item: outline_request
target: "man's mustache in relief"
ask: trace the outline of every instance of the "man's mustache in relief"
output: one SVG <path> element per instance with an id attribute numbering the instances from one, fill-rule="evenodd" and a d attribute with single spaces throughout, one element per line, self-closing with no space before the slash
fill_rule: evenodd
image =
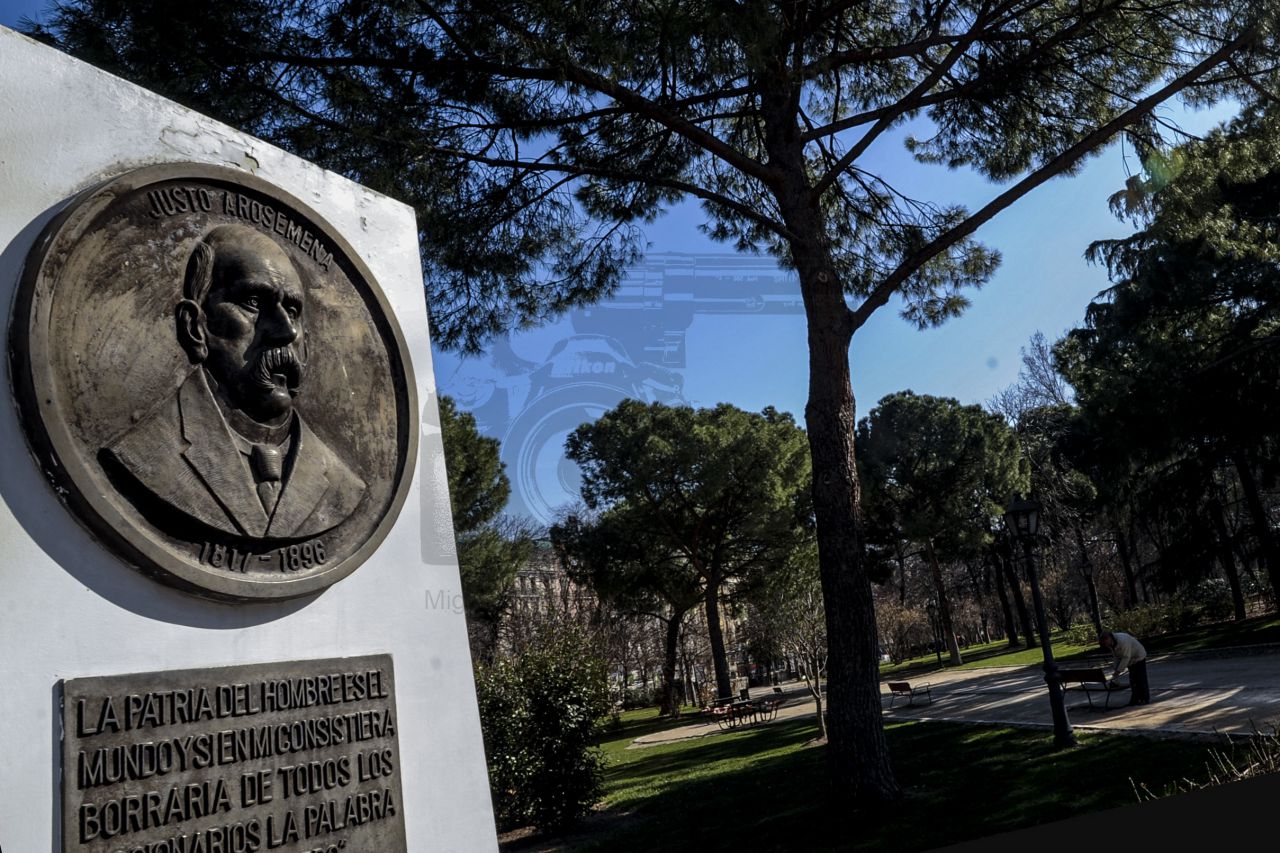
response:
<path id="1" fill-rule="evenodd" d="M 264 391 L 274 391 L 280 384 L 277 380 L 277 376 L 283 377 L 285 385 L 291 395 L 296 395 L 302 380 L 305 368 L 292 347 L 286 346 L 266 350 L 259 355 L 253 367 L 251 376 L 254 385 Z"/>

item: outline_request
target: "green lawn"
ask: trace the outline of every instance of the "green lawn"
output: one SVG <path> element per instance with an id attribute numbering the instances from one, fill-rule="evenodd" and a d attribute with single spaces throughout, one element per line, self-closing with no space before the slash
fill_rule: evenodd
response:
<path id="1" fill-rule="evenodd" d="M 602 734 L 601 744 L 608 761 L 602 807 L 575 833 L 553 842 L 551 849 L 581 851 L 700 851 L 738 848 L 751 851 L 928 849 L 1108 808 L 1136 804 L 1135 784 L 1159 792 L 1181 779 L 1205 779 L 1210 749 L 1203 744 L 1076 731 L 1081 747 L 1063 752 L 1052 751 L 1049 732 L 1004 727 L 912 722 L 885 724 L 896 774 L 906 794 L 895 806 L 858 811 L 843 805 L 829 807 L 825 799 L 825 745 L 811 745 L 817 729 L 808 717 L 727 733 L 715 731 L 706 738 L 641 749 L 626 749 L 639 736 L 690 721 L 662 721 L 654 708 L 628 712 Z M 1184 652 L 1280 641 L 1280 615 L 1194 628 L 1142 640 L 1151 653 Z M 965 667 L 1040 664 L 1040 648 L 1012 650 L 1001 642 L 964 649 Z M 1054 635 L 1054 654 L 1061 660 L 1108 659 L 1093 645 L 1072 645 L 1063 631 Z M 937 669 L 935 655 L 880 668 L 886 676 Z M 504 843 L 503 850 L 516 851 L 540 844 L 536 837 Z"/>
<path id="2" fill-rule="evenodd" d="M 1236 622 L 1215 623 L 1149 638 L 1140 638 L 1149 653 L 1186 652 L 1228 647 L 1280 642 L 1280 615 L 1266 615 Z M 995 643 L 973 646 L 961 650 L 964 662 L 959 668 L 965 669 L 983 667 L 1037 664 L 1043 661 L 1039 645 L 1032 649 L 1021 647 L 1011 650 L 1004 640 Z M 1112 658 L 1093 644 L 1073 644 L 1067 638 L 1067 632 L 1058 631 L 1051 634 L 1054 656 L 1060 661 L 1080 661 L 1093 659 L 1101 663 L 1109 662 Z M 879 668 L 882 677 L 937 670 L 937 655 L 931 654 L 894 664 L 884 664 Z M 945 651 L 942 656 L 944 667 L 951 668 Z"/>
<path id="3" fill-rule="evenodd" d="M 1151 652 L 1156 653 L 1197 651 L 1218 648 L 1280 642 L 1280 615 L 1271 614 L 1248 619 L 1201 626 L 1144 640 L 1144 646 Z"/>
<path id="4" fill-rule="evenodd" d="M 1208 749 L 1200 744 L 1078 732 L 1081 747 L 1054 753 L 1048 732 L 999 727 L 910 722 L 890 723 L 886 727 L 896 772 L 907 793 L 901 803 L 874 811 L 824 808 L 825 746 L 808 746 L 817 731 L 809 719 L 786 720 L 733 733 L 716 733 L 706 738 L 641 749 L 625 748 L 636 736 L 666 726 L 652 710 L 626 714 L 623 729 L 608 734 L 602 745 L 609 760 L 603 809 L 581 831 L 563 840 L 564 848 L 576 851 L 836 850 L 925 849 L 1097 810 L 1138 803 L 1132 784 L 1143 783 L 1156 792 L 1181 777 L 1203 778 Z M 517 851 L 529 842 L 507 846 Z"/>
<path id="5" fill-rule="evenodd" d="M 1032 650 L 1020 645 L 1012 650 L 1005 640 L 1001 640 L 995 643 L 974 645 L 960 651 L 964 662 L 959 668 L 964 669 L 995 666 L 1014 666 L 1041 663 L 1042 653 L 1038 643 Z M 1051 636 L 1055 657 L 1061 660 L 1082 659 L 1092 657 L 1110 659 L 1095 644 L 1084 645 L 1074 644 L 1067 639 L 1067 632 L 1053 632 Z M 930 654 L 894 664 L 882 664 L 880 670 L 882 677 L 937 670 L 938 666 L 936 654 Z M 948 654 L 944 650 L 942 658 L 944 668 L 951 668 Z"/>

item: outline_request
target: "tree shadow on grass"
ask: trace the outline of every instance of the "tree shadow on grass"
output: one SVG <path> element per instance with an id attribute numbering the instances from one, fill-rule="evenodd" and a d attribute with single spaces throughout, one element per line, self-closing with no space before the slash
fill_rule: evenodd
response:
<path id="1" fill-rule="evenodd" d="M 599 727 L 599 739 L 602 744 L 625 737 L 629 741 L 640 737 L 674 728 L 698 723 L 703 721 L 697 709 L 684 708 L 680 717 L 675 718 L 659 716 L 655 708 L 653 716 L 636 719 L 629 719 L 618 722 L 606 721 Z M 714 725 L 708 720 L 707 725 Z"/>
<path id="2" fill-rule="evenodd" d="M 888 669 L 880 673 L 881 680 L 900 679 L 906 676 L 918 675 L 960 668 L 951 664 L 944 655 L 941 667 L 934 657 L 915 662 L 907 663 L 899 668 Z M 985 648 L 971 648 L 962 650 L 963 662 L 969 664 L 1026 651 L 1026 647 L 1022 643 L 1012 646 L 1002 643 Z"/>
<path id="3" fill-rule="evenodd" d="M 1280 618 L 1274 612 L 1238 621 L 1232 621 L 1198 626 L 1146 639 L 1143 644 L 1151 654 L 1174 652 L 1208 651 L 1217 648 L 1237 646 L 1276 643 L 1280 642 Z"/>
<path id="4" fill-rule="evenodd" d="M 857 808 L 828 799 L 825 746 L 805 747 L 817 730 L 808 720 L 788 720 L 710 740 L 635 751 L 609 770 L 610 805 L 591 819 L 583 830 L 561 839 L 558 849 L 580 851 L 699 851 L 737 848 L 750 851 L 923 850 L 1109 808 L 1137 803 L 1133 782 L 1159 785 L 1203 770 L 1207 752 L 1203 745 L 1084 734 L 1078 749 L 1055 752 L 1048 733 L 989 726 L 907 722 L 889 724 L 886 729 L 897 776 L 904 789 L 904 799 L 893 804 Z"/>
<path id="5" fill-rule="evenodd" d="M 816 726 L 807 719 L 792 719 L 760 724 L 735 731 L 720 732 L 698 740 L 646 747 L 636 750 L 636 756 L 613 766 L 606 772 L 606 787 L 612 789 L 622 785 L 632 786 L 660 776 L 682 777 L 699 773 L 729 760 L 744 764 L 751 762 L 753 756 L 791 747 L 799 747 L 816 736 Z"/>

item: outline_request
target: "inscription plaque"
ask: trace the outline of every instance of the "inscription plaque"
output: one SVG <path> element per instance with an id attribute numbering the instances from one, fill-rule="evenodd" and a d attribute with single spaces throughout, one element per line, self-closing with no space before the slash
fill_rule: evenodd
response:
<path id="1" fill-rule="evenodd" d="M 47 228 L 28 257 L 11 325 L 10 370 L 29 443 L 57 494 L 89 529 L 133 565 L 191 592 L 231 600 L 293 597 L 322 589 L 353 571 L 379 545 L 404 502 L 416 449 L 416 394 L 402 334 L 372 275 L 342 237 L 304 204 L 263 180 L 237 170 L 196 164 L 177 164 L 137 169 L 80 194 Z"/>
<path id="2" fill-rule="evenodd" d="M 260 850 L 305 853 L 402 853 L 406 851 L 392 660 L 389 654 L 370 656 L 74 679 L 62 682 L 62 851 L 81 853 L 253 853 Z"/>

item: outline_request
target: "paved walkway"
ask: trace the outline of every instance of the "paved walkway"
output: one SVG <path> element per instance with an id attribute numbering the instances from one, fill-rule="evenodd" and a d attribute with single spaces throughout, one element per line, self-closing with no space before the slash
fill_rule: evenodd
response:
<path id="1" fill-rule="evenodd" d="M 639 748 L 677 741 L 693 739 L 718 734 L 722 731 L 716 722 L 709 717 L 703 718 L 699 717 L 689 724 L 648 734 L 635 739 L 627 748 Z M 807 689 L 802 685 L 792 684 L 784 687 L 785 704 L 779 709 L 774 721 L 743 726 L 739 730 L 768 725 L 775 721 L 815 714 L 815 705 Z M 752 688 L 750 695 L 754 699 L 776 695 L 771 688 Z"/>
<path id="2" fill-rule="evenodd" d="M 1090 709 L 1084 691 L 1074 686 L 1066 692 L 1068 714 L 1075 729 L 1169 736 L 1250 735 L 1255 729 L 1267 731 L 1280 726 L 1280 645 L 1196 653 L 1153 656 L 1148 665 L 1152 704 L 1127 708 L 1127 690 L 1112 698 L 1112 709 Z M 926 720 L 1050 727 L 1051 723 L 1048 695 L 1041 668 L 1037 665 L 937 671 L 892 679 L 931 684 L 933 703 L 907 706 L 899 699 L 891 711 L 888 689 L 882 685 L 885 720 Z M 635 739 L 631 749 L 721 733 L 715 723 L 696 722 Z M 786 687 L 787 703 L 779 712 L 778 719 L 814 714 L 814 706 L 801 685 Z M 1066 665 L 1077 669 L 1109 663 L 1109 658 L 1098 658 L 1096 662 L 1071 662 Z M 772 694 L 769 688 L 754 688 L 753 698 Z"/>

